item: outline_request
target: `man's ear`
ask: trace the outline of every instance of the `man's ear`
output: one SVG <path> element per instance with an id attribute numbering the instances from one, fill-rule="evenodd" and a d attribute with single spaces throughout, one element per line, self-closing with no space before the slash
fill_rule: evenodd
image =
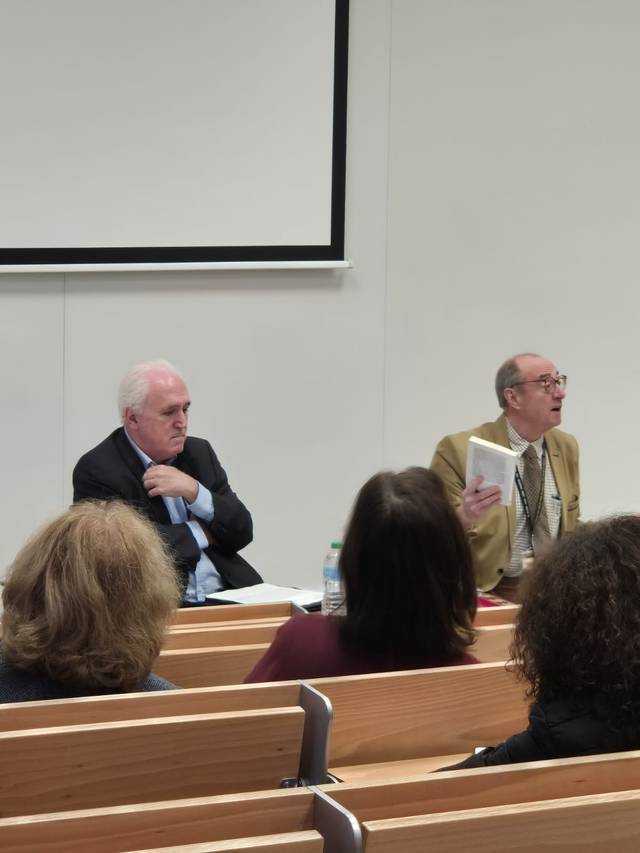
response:
<path id="1" fill-rule="evenodd" d="M 519 408 L 517 401 L 516 393 L 513 388 L 506 388 L 504 391 L 504 398 L 505 402 L 508 407 Z"/>
<path id="2" fill-rule="evenodd" d="M 123 424 L 128 427 L 132 426 L 135 428 L 138 422 L 136 413 L 129 407 L 125 407 L 123 415 Z"/>

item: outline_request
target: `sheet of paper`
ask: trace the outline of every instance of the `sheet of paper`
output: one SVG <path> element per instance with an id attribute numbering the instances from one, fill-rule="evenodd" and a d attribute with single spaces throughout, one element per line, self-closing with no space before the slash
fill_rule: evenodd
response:
<path id="1" fill-rule="evenodd" d="M 242 588 L 225 590 L 208 595 L 207 599 L 244 604 L 286 601 L 291 601 L 303 607 L 312 606 L 320 604 L 322 597 L 322 592 L 315 590 L 305 590 L 279 586 L 267 583 L 262 583 Z"/>

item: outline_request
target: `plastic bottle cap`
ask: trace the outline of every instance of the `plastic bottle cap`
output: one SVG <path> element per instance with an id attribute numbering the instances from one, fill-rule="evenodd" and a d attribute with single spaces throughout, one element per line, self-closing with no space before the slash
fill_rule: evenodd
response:
<path id="1" fill-rule="evenodd" d="M 338 541 L 335 541 L 331 543 L 331 549 L 334 550 L 340 550 L 342 546 L 342 542 Z"/>

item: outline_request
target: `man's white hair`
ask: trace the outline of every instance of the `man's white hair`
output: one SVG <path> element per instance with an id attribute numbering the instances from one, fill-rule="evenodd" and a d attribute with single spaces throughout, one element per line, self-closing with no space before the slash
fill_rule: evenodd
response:
<path id="1" fill-rule="evenodd" d="M 159 359 L 140 363 L 132 367 L 121 380 L 118 391 L 118 407 L 121 418 L 124 422 L 125 409 L 130 408 L 135 414 L 141 414 L 150 386 L 150 378 L 152 374 L 159 372 L 171 373 L 184 381 L 183 377 L 177 368 L 165 360 Z"/>

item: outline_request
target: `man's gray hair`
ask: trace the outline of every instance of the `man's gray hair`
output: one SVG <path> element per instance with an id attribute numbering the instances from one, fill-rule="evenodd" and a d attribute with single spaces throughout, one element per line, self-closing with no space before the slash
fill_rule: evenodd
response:
<path id="1" fill-rule="evenodd" d="M 502 409 L 506 409 L 506 402 L 504 394 L 506 389 L 511 387 L 522 379 L 522 375 L 516 361 L 524 356 L 540 357 L 537 353 L 525 352 L 513 356 L 506 360 L 499 368 L 496 374 L 495 383 L 495 389 L 499 405 Z"/>
<path id="2" fill-rule="evenodd" d="M 118 406 L 120 417 L 124 422 L 124 411 L 128 408 L 137 414 L 141 413 L 149 390 L 151 374 L 158 372 L 167 372 L 184 379 L 176 367 L 166 360 L 159 359 L 140 363 L 132 367 L 121 380 L 118 391 Z"/>

